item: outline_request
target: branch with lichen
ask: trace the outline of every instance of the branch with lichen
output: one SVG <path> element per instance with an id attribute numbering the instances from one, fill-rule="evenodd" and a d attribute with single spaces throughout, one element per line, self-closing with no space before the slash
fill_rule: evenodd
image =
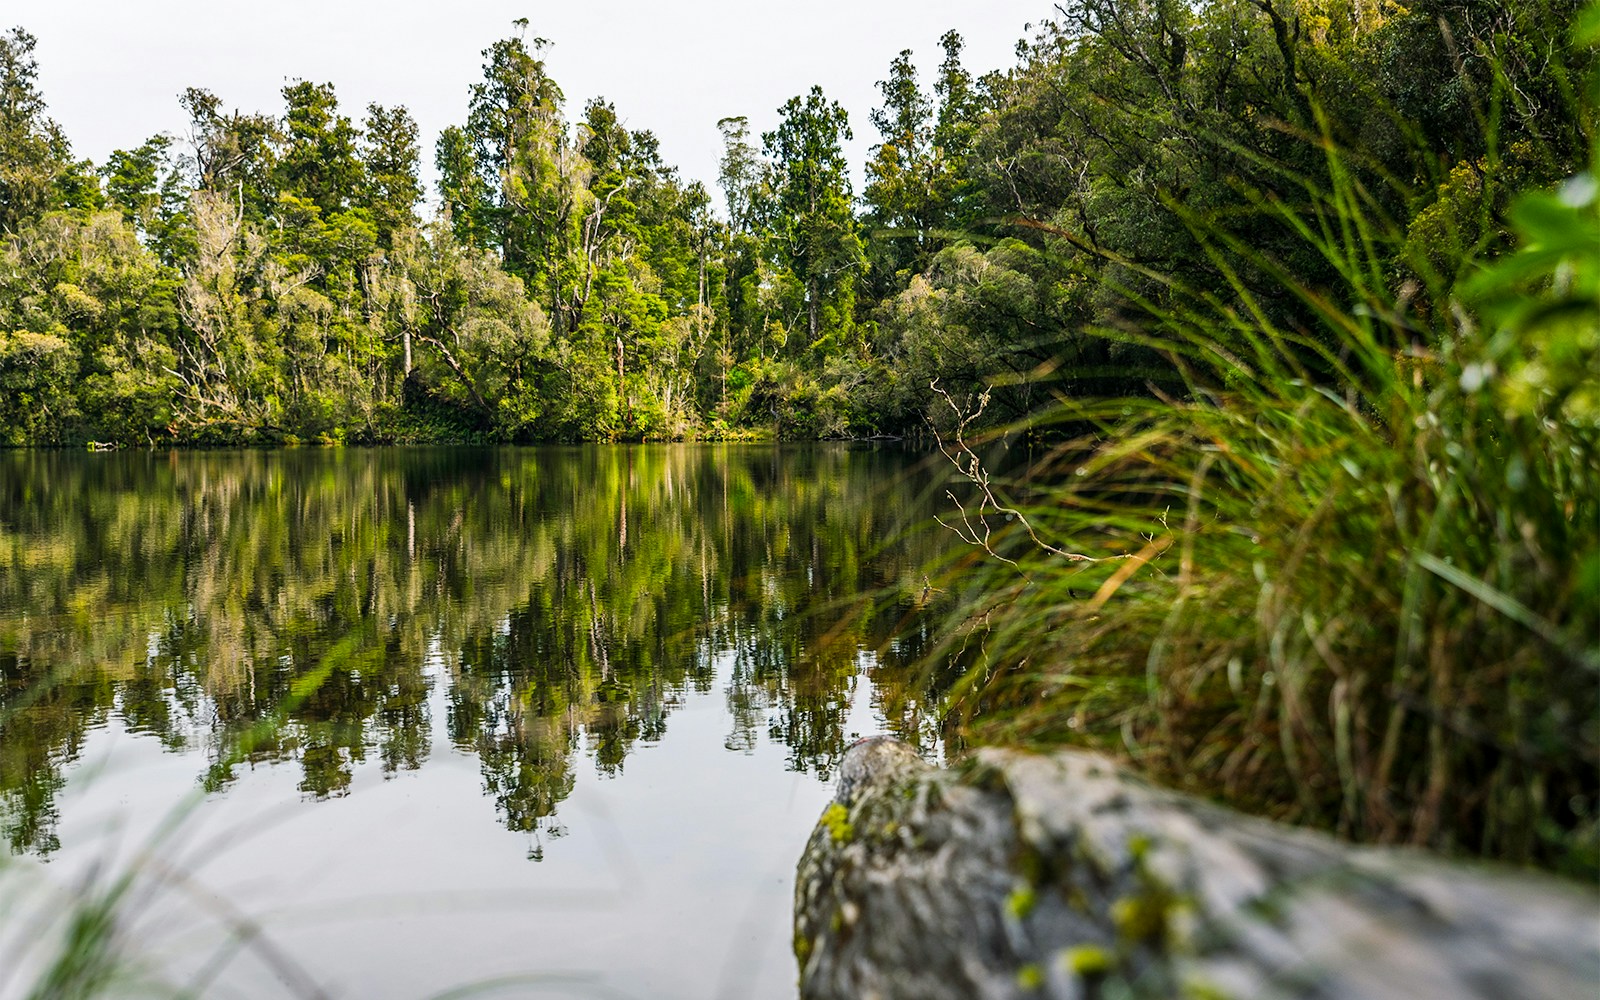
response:
<path id="1" fill-rule="evenodd" d="M 967 441 L 967 428 L 982 415 L 991 398 L 987 389 L 979 395 L 976 407 L 967 413 L 936 380 L 930 381 L 930 389 L 950 407 L 956 418 L 953 445 L 948 445 L 935 423 L 933 432 L 940 451 L 964 477 L 978 488 L 981 500 L 975 510 L 970 512 L 951 490 L 946 490 L 946 495 L 960 513 L 959 522 L 952 524 L 935 514 L 935 519 L 967 543 L 982 548 L 991 556 L 1014 566 L 1016 561 L 995 551 L 991 543 L 993 529 L 989 522 L 991 516 L 1002 515 L 1019 522 L 1038 548 L 1072 562 L 1098 562 L 1103 560 L 1082 553 L 1067 551 L 1042 539 L 1026 515 L 1018 509 L 1001 502 L 994 492 L 991 475 Z"/>

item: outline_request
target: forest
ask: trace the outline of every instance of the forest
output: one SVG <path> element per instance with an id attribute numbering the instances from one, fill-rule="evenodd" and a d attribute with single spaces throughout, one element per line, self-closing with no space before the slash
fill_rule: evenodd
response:
<path id="1" fill-rule="evenodd" d="M 1317 327 L 1319 302 L 1288 288 L 1338 289 L 1343 262 L 1301 231 L 1339 226 L 1315 193 L 1345 190 L 1371 227 L 1359 238 L 1373 278 L 1420 317 L 1444 309 L 1457 285 L 1515 242 L 1508 209 L 1516 192 L 1547 187 L 1584 169 L 1594 132 L 1579 86 L 1590 56 L 1568 43 L 1577 0 L 1211 0 L 1070 0 L 1018 47 L 1016 66 L 979 74 L 963 65 L 961 35 L 947 32 L 937 77 L 922 81 L 907 50 L 889 61 L 869 126 L 878 134 L 858 193 L 841 147 L 853 123 L 818 86 L 786 102 L 775 130 L 756 136 L 745 118 L 725 118 L 718 195 L 663 161 L 656 138 L 601 97 L 572 110 L 524 28 L 484 49 L 482 78 L 432 150 L 438 190 L 423 192 L 419 127 L 403 106 L 342 109 L 331 82 L 290 81 L 280 110 L 242 111 L 202 88 L 177 95 L 190 126 L 94 163 L 76 158 L 38 86 L 33 37 L 21 26 L 0 37 L 0 434 L 11 446 L 662 440 L 764 436 L 797 439 L 914 435 L 960 421 L 985 393 L 981 423 L 1008 423 L 1066 399 L 1185 394 L 1193 373 L 1151 319 L 1190 310 L 1200 289 L 1213 306 L 1296 332 Z M 1339 369 L 1312 346 L 1300 352 L 1309 378 L 1336 384 Z"/>

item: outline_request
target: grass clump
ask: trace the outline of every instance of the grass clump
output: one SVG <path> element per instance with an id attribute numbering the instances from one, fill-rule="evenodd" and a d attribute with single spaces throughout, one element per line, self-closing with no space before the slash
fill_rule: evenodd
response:
<path id="1" fill-rule="evenodd" d="M 1101 333 L 1161 350 L 1186 378 L 1184 396 L 1061 403 L 1050 417 L 1061 441 L 1012 478 L 990 477 L 965 439 L 946 446 L 974 490 L 953 527 L 998 558 L 966 579 L 964 646 L 980 660 L 952 692 L 955 718 L 974 741 L 1088 745 L 1120 753 L 1160 779 L 1269 815 L 1378 843 L 1408 843 L 1534 864 L 1593 877 L 1600 857 L 1600 303 L 1600 156 L 1557 190 L 1525 193 L 1507 215 L 1522 248 L 1498 261 L 1469 260 L 1446 282 L 1426 259 L 1407 258 L 1406 235 L 1341 168 L 1341 155 L 1328 141 L 1331 187 L 1305 190 L 1298 209 L 1264 193 L 1258 202 L 1336 267 L 1338 288 L 1309 288 L 1243 241 L 1173 205 L 1225 274 L 1269 275 L 1272 294 L 1291 298 L 1312 323 L 1285 325 L 1256 282 L 1234 277 L 1223 291 L 1178 287 L 1129 326 Z M 1579 26 L 1579 41 L 1600 39 L 1600 6 Z"/>

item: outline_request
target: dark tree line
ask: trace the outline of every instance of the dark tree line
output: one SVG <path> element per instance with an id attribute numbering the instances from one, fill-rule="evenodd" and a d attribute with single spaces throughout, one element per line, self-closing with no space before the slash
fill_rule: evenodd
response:
<path id="1" fill-rule="evenodd" d="M 1549 184 L 1580 169 L 1594 128 L 1579 104 L 1567 32 L 1576 0 L 1424 0 L 1405 8 L 1375 0 L 1071 0 L 1018 47 L 1017 66 L 977 77 L 963 65 L 961 36 L 948 32 L 936 78 L 925 86 L 908 50 L 892 60 L 870 123 L 878 132 L 858 198 L 842 148 L 852 129 L 845 111 L 816 87 L 784 104 L 777 128 L 757 138 L 743 117 L 722 120 L 721 214 L 710 191 L 662 160 L 655 135 L 625 127 L 615 106 L 597 97 L 573 116 L 541 57 L 546 41 L 513 36 L 488 47 L 462 123 L 437 138 L 437 212 L 423 218 L 418 126 L 403 107 L 369 106 L 359 120 L 340 107 L 332 85 L 297 80 L 284 87 L 281 113 L 241 113 L 204 89 L 180 95 L 190 126 L 94 164 L 75 158 L 38 89 L 33 37 L 19 27 L 0 39 L 0 431 L 8 443 L 633 439 L 739 434 L 770 429 L 791 438 L 908 432 L 940 417 L 932 381 L 957 394 L 991 389 L 995 418 L 1024 415 L 1055 396 L 1165 391 L 1180 375 L 1152 338 L 1147 318 L 1241 286 L 1274 323 L 1295 328 L 1305 307 L 1271 273 L 1290 272 L 1308 287 L 1338 287 L 1338 264 L 1321 257 L 1295 227 L 1325 225 L 1307 191 L 1359 191 L 1388 283 L 1422 307 L 1508 239 L 1502 213 L 1513 191 Z"/>

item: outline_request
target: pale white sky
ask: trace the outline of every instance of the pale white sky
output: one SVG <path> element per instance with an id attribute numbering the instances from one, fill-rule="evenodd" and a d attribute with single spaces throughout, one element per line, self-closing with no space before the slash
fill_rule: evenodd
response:
<path id="1" fill-rule="evenodd" d="M 1014 47 L 1027 25 L 1052 15 L 1050 0 L 808 0 L 778 4 L 750 0 L 697 0 L 691 4 L 620 0 L 587 4 L 544 0 L 462 0 L 453 4 L 408 0 L 13 0 L 0 10 L 0 31 L 19 24 L 37 36 L 40 80 L 52 116 L 63 126 L 77 154 L 101 162 L 115 148 L 132 148 L 157 131 L 182 137 L 185 124 L 175 96 L 188 85 L 211 89 L 231 108 L 282 113 L 281 86 L 293 77 L 334 84 L 344 112 L 359 122 L 369 101 L 408 106 L 421 126 L 425 177 L 431 186 L 433 141 L 444 126 L 464 121 L 469 85 L 480 77 L 481 49 L 514 31 L 513 19 L 529 18 L 528 36 L 551 39 L 546 65 L 566 95 L 569 120 L 596 94 L 610 99 L 632 129 L 649 128 L 661 138 L 663 158 L 714 189 L 721 141 L 714 123 L 723 116 L 747 115 L 756 134 L 775 126 L 778 106 L 816 83 L 847 108 L 856 138 L 849 151 L 860 187 L 860 164 L 877 137 L 867 113 L 880 102 L 876 84 L 901 48 L 913 49 L 926 86 L 941 59 L 937 39 L 953 27 L 968 40 L 964 61 L 974 75 L 1014 65 Z"/>

